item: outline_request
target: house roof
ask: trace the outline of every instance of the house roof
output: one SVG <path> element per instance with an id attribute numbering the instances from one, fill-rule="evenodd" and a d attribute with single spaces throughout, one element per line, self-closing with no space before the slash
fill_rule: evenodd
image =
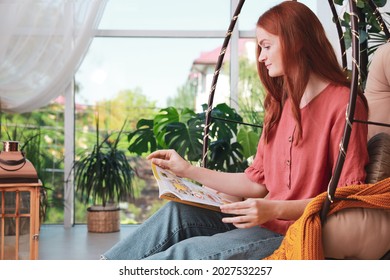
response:
<path id="1" fill-rule="evenodd" d="M 221 46 L 210 51 L 202 52 L 201 52 L 200 56 L 193 61 L 193 64 L 213 65 L 216 64 L 220 55 L 221 50 Z M 245 47 L 247 42 L 253 42 L 253 39 L 239 39 L 238 50 L 239 56 L 244 54 L 246 53 L 246 49 Z M 226 53 L 230 53 L 230 45 L 228 45 Z M 229 55 L 228 55 L 223 58 L 228 61 L 230 59 Z"/>
<path id="2" fill-rule="evenodd" d="M 61 105 L 65 105 L 65 97 L 61 95 L 59 96 L 52 101 L 54 103 L 60 104 Z M 87 106 L 81 104 L 75 103 L 75 108 L 77 111 L 81 111 L 85 110 Z"/>

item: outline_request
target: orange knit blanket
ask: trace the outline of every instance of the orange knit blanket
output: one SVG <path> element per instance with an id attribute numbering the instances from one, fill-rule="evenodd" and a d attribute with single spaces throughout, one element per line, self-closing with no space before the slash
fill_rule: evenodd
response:
<path id="1" fill-rule="evenodd" d="M 320 259 L 324 259 L 322 244 L 322 227 L 319 213 L 322 207 L 324 201 L 327 197 L 327 193 L 324 192 L 313 199 L 307 206 L 302 216 L 293 224 L 289 228 L 283 241 L 278 249 L 271 255 L 264 259 L 269 260 L 302 260 L 306 259 L 311 260 Z M 331 204 L 328 216 L 342 209 L 356 207 L 373 208 L 390 209 L 390 177 L 377 183 L 373 184 L 354 185 L 342 187 L 336 189 L 335 197 L 340 198 L 349 198 L 355 200 L 336 200 Z"/>

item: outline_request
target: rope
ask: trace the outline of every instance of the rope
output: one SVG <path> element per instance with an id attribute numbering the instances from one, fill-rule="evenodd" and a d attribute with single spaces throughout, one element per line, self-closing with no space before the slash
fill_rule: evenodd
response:
<path id="1" fill-rule="evenodd" d="M 212 116 L 211 118 L 217 120 L 219 120 L 227 122 L 235 123 L 243 125 L 251 126 L 254 127 L 261 128 L 264 126 L 262 125 L 252 124 L 250 123 L 242 122 L 234 120 L 226 119 Z"/>
<path id="2" fill-rule="evenodd" d="M 208 145 L 209 135 L 209 131 L 211 123 L 211 114 L 214 95 L 220 71 L 226 50 L 231 37 L 232 33 L 245 0 L 240 0 L 237 6 L 227 31 L 215 69 L 211 89 L 209 94 L 208 107 L 206 114 L 206 118 L 204 131 L 203 144 L 203 151 L 202 166 L 206 168 L 207 162 Z"/>
<path id="3" fill-rule="evenodd" d="M 341 173 L 345 160 L 352 128 L 353 118 L 355 110 L 356 101 L 358 90 L 358 84 L 360 72 L 359 73 L 360 52 L 359 35 L 357 31 L 358 29 L 358 23 L 359 19 L 355 0 L 349 0 L 351 20 L 352 38 L 352 73 L 351 82 L 350 97 L 347 108 L 346 117 L 346 123 L 341 143 L 340 144 L 338 157 L 333 175 L 328 186 L 328 199 L 324 201 L 323 207 L 321 211 L 321 220 L 324 224 L 331 204 L 334 199 L 334 196 Z"/>

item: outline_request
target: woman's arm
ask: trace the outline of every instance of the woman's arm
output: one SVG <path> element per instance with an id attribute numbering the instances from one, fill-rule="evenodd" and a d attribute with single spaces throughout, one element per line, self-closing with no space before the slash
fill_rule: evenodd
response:
<path id="1" fill-rule="evenodd" d="M 281 200 L 275 200 L 259 199 L 248 199 L 244 201 L 223 205 L 220 207 L 222 212 L 225 213 L 235 215 L 234 217 L 228 217 L 223 219 L 223 222 L 227 223 L 231 223 L 238 228 L 247 228 L 260 225 L 271 220 L 277 219 L 284 220 L 297 220 L 303 213 L 305 208 L 312 199 L 296 200 L 289 200 L 285 201 Z"/>
<path id="2" fill-rule="evenodd" d="M 173 150 L 160 150 L 150 154 L 148 157 L 153 163 L 176 174 L 176 175 L 194 180 L 208 187 L 220 192 L 237 197 L 263 197 L 267 194 L 267 190 L 265 186 L 254 182 L 248 179 L 244 173 L 231 173 L 221 172 L 191 165 Z"/>
<path id="3" fill-rule="evenodd" d="M 264 197 L 268 192 L 265 186 L 254 182 L 248 179 L 245 173 L 229 173 L 212 170 L 201 167 L 191 166 L 188 171 L 187 177 L 199 182 L 204 185 L 214 189 L 219 192 L 222 192 L 233 196 L 244 197 L 260 198 Z"/>

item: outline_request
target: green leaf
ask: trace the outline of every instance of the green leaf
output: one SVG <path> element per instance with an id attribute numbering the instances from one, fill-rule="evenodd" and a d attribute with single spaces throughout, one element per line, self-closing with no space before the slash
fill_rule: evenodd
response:
<path id="1" fill-rule="evenodd" d="M 380 8 L 385 6 L 387 2 L 387 0 L 375 0 L 373 1 L 378 8 Z"/>
<path id="2" fill-rule="evenodd" d="M 357 0 L 356 2 L 356 6 L 359 8 L 364 8 L 365 5 L 365 1 L 363 0 Z"/>
<path id="3" fill-rule="evenodd" d="M 242 122 L 242 117 L 233 109 L 226 104 L 222 103 L 217 105 L 212 112 L 212 117 L 222 118 L 223 120 L 216 119 L 214 118 L 211 126 L 210 127 L 210 136 L 213 138 L 222 139 L 220 138 L 228 139 L 232 138 L 237 132 L 237 128 L 238 124 L 236 122 Z M 235 122 L 230 122 L 224 120 L 230 120 L 235 121 Z"/>
<path id="4" fill-rule="evenodd" d="M 197 117 L 197 114 L 192 110 L 188 108 L 184 108 L 181 112 L 179 116 L 179 121 L 183 123 L 187 123 L 189 120 Z"/>
<path id="5" fill-rule="evenodd" d="M 157 149 L 157 145 L 155 137 L 153 130 L 153 120 L 140 119 L 137 124 L 137 129 L 133 132 L 128 134 L 128 141 L 130 144 L 128 148 L 129 151 L 138 155 L 142 155 L 144 153 L 149 153 L 154 151 Z"/>
<path id="6" fill-rule="evenodd" d="M 244 161 L 241 150 L 243 149 L 238 142 L 230 143 L 230 139 L 219 139 L 214 141 L 210 144 L 210 155 L 209 168 L 217 170 L 225 170 L 229 172 L 243 172 L 247 165 L 246 161 Z"/>
<path id="7" fill-rule="evenodd" d="M 242 151 L 244 158 L 248 158 L 256 154 L 258 141 L 259 141 L 259 135 L 253 131 L 251 130 L 247 131 L 246 129 L 240 129 L 237 135 L 237 141 L 242 147 Z"/>
<path id="8" fill-rule="evenodd" d="M 344 36 L 345 44 L 346 49 L 349 49 L 352 45 L 352 35 L 351 30 L 347 30 L 344 32 Z"/>
<path id="9" fill-rule="evenodd" d="M 154 124 L 153 131 L 157 142 L 161 147 L 166 148 L 167 146 L 164 139 L 167 125 L 174 122 L 179 122 L 180 119 L 178 111 L 173 107 L 169 107 L 167 108 L 161 109 L 159 113 L 155 116 L 154 120 Z"/>
<path id="10" fill-rule="evenodd" d="M 382 29 L 378 21 L 377 20 L 376 16 L 373 14 L 369 14 L 367 17 L 367 21 L 371 27 L 369 28 L 369 32 L 378 33 L 379 33 L 383 30 Z"/>
<path id="11" fill-rule="evenodd" d="M 368 36 L 367 32 L 363 30 L 359 30 L 359 43 L 361 44 L 365 42 L 367 39 L 368 41 Z"/>
<path id="12" fill-rule="evenodd" d="M 165 138 L 167 144 L 169 148 L 174 149 L 183 157 L 187 156 L 188 160 L 193 161 L 197 161 L 201 158 L 202 154 L 202 137 L 203 131 L 200 120 L 195 119 L 191 119 L 188 123 L 188 127 L 186 124 L 179 122 L 171 123 L 167 126 Z"/>

